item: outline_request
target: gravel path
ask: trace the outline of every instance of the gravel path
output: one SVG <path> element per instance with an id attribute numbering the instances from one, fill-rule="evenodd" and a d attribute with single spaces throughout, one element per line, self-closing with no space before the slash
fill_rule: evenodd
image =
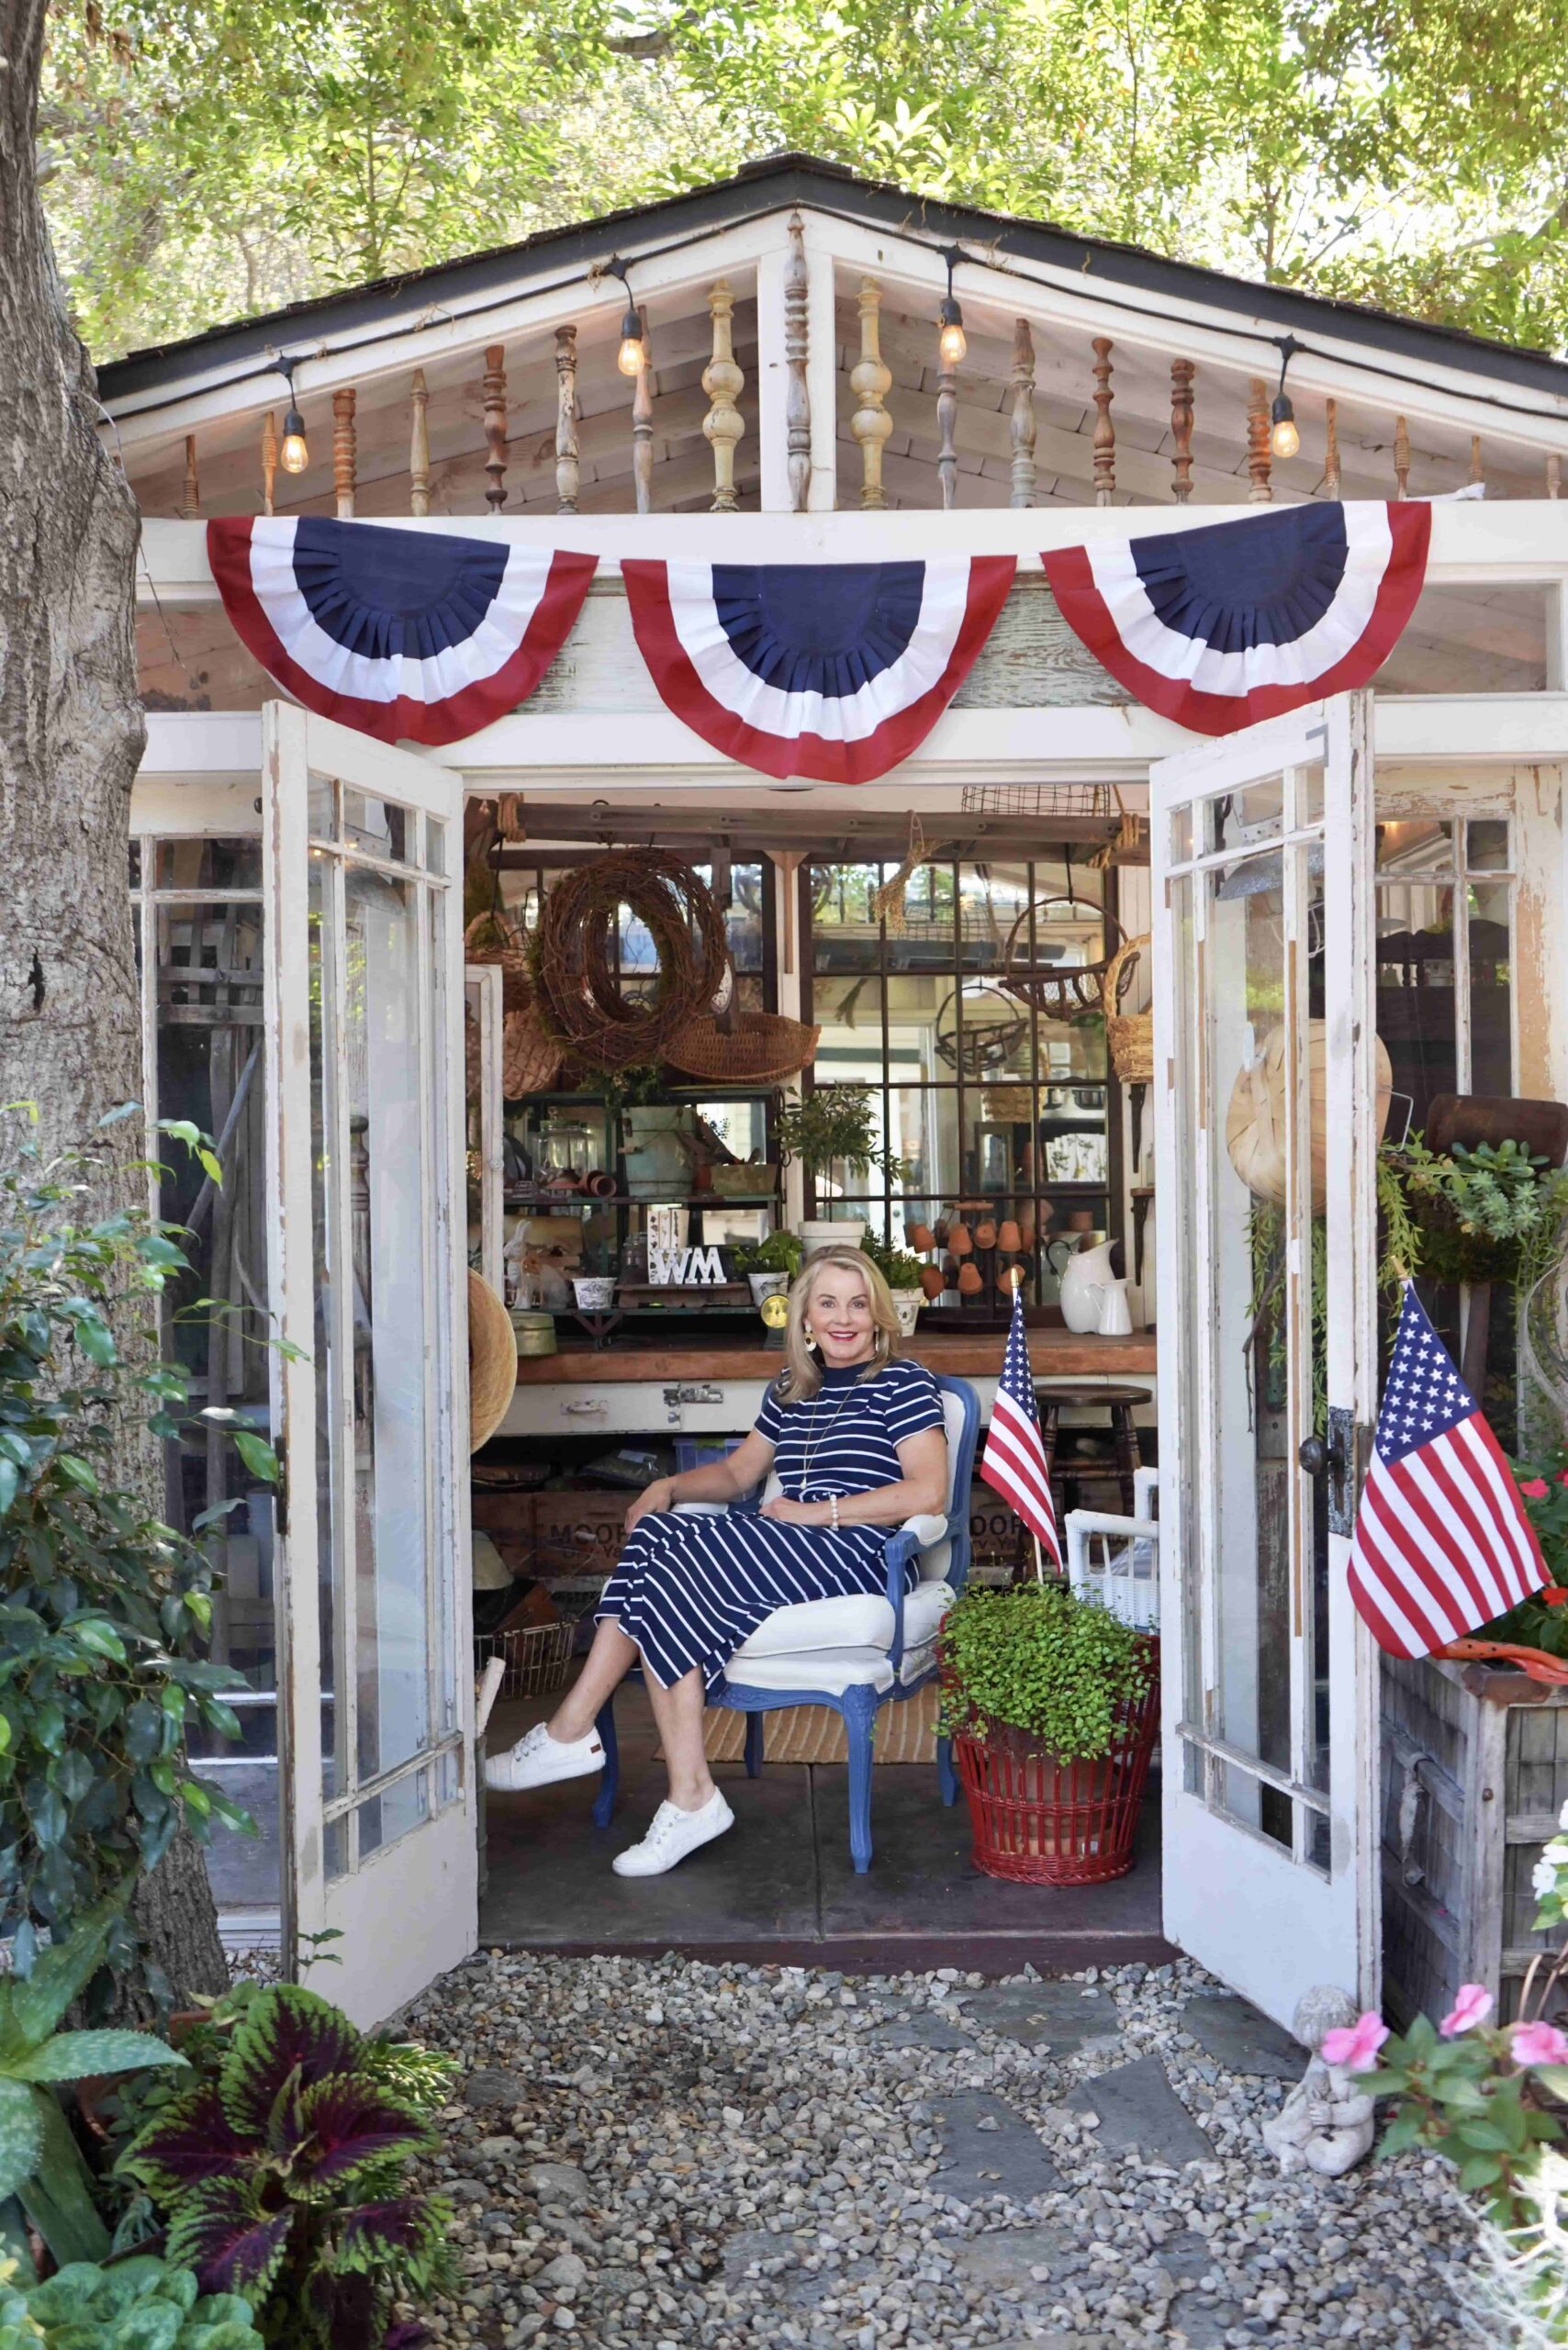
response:
<path id="1" fill-rule="evenodd" d="M 1458 2350 L 1470 2228 L 1439 2165 L 1409 2155 L 1336 2182 L 1280 2178 L 1258 2134 L 1301 2065 L 1285 2042 L 1189 1962 L 991 1985 L 954 1972 L 874 1979 L 780 1968 L 486 1954 L 442 1981 L 412 2010 L 411 2030 L 459 2057 L 465 2077 L 430 2178 L 456 2202 L 464 2298 L 434 2312 L 437 2338 L 497 2350 L 573 2343 L 589 2350 L 980 2350 L 980 2345 L 1111 2350 L 1156 2341 L 1177 2350 L 1239 2350 L 1257 2342 L 1367 2344 L 1367 2350 Z"/>

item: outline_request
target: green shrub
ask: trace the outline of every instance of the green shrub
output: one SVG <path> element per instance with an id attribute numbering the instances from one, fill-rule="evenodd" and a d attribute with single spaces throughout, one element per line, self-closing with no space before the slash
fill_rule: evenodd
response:
<path id="1" fill-rule="evenodd" d="M 766 1240 L 757 1244 L 743 1244 L 734 1248 L 733 1256 L 737 1273 L 767 1272 L 787 1274 L 791 1281 L 800 1271 L 803 1255 L 802 1245 L 798 1236 L 787 1229 L 779 1228 L 771 1233 Z"/>
<path id="2" fill-rule="evenodd" d="M 151 2256 L 138 2256 L 107 2267 L 86 2262 L 68 2265 L 45 2282 L 28 2289 L 17 2284 L 14 2265 L 0 2273 L 0 2350 L 265 2350 L 247 2301 L 230 2293 L 201 2298 L 195 2275 Z"/>
<path id="3" fill-rule="evenodd" d="M 1010 1727 L 1027 1732 L 1063 1760 L 1096 1760 L 1110 1752 L 1122 1710 L 1143 1697 L 1156 1675 L 1155 1651 L 1148 1639 L 1092 1601 L 1079 1599 L 1061 1583 L 1033 1581 L 1002 1589 L 967 1586 L 945 1620 L 941 1636 L 943 1729 L 948 1733 L 984 1737 L 992 1728 Z"/>

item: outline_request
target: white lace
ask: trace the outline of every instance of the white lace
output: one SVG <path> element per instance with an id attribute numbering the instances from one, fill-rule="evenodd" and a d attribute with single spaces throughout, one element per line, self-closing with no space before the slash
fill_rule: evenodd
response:
<path id="1" fill-rule="evenodd" d="M 666 1845 L 681 1824 L 695 1820 L 700 1814 L 684 1811 L 667 1799 L 659 1807 L 643 1841 L 643 1849 L 659 1851 Z"/>

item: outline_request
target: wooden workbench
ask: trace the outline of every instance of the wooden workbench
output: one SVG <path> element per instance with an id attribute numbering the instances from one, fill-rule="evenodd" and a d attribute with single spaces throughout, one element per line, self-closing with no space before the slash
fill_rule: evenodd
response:
<path id="1" fill-rule="evenodd" d="M 519 1387 L 637 1382 L 771 1381 L 782 1367 L 782 1352 L 750 1344 L 682 1343 L 661 1336 L 658 1339 L 617 1339 L 601 1351 L 568 1341 L 554 1356 L 524 1358 L 519 1364 Z M 1042 1328 L 1029 1332 L 1030 1357 L 1036 1372 L 1041 1378 L 1152 1379 L 1157 1366 L 1156 1334 L 1145 1330 L 1122 1338 L 1076 1335 L 1063 1328 Z M 1005 1343 L 1004 1330 L 967 1335 L 946 1332 L 915 1336 L 903 1350 L 934 1371 L 962 1377 L 996 1377 L 1000 1373 Z"/>

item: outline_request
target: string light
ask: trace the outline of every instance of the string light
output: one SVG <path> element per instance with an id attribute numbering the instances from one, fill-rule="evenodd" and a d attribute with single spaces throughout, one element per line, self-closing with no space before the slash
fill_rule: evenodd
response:
<path id="1" fill-rule="evenodd" d="M 294 373 L 297 361 L 296 357 L 279 356 L 275 367 L 288 384 L 288 404 L 283 421 L 283 435 L 279 452 L 279 461 L 285 471 L 298 476 L 308 468 L 308 450 L 303 417 L 297 404 L 294 386 Z"/>
<path id="2" fill-rule="evenodd" d="M 1300 446 L 1300 435 L 1294 418 L 1294 406 L 1285 389 L 1285 377 L 1291 359 L 1301 347 L 1294 337 L 1287 335 L 1275 341 L 1282 356 L 1279 387 L 1271 407 L 1271 448 L 1276 458 L 1288 459 L 1297 455 Z"/>
<path id="3" fill-rule="evenodd" d="M 947 272 L 947 291 L 939 309 L 939 328 L 938 349 L 940 361 L 945 368 L 955 368 L 967 354 L 967 338 L 964 330 L 961 308 L 953 292 L 953 275 L 955 263 L 965 257 L 958 247 L 949 247 L 943 252 Z"/>
<path id="4" fill-rule="evenodd" d="M 646 359 L 643 321 L 632 298 L 628 272 L 618 257 L 612 256 L 603 266 L 603 273 L 617 275 L 626 288 L 627 306 L 621 326 L 621 340 L 617 358 L 618 368 L 624 376 L 634 379 L 641 373 Z"/>

